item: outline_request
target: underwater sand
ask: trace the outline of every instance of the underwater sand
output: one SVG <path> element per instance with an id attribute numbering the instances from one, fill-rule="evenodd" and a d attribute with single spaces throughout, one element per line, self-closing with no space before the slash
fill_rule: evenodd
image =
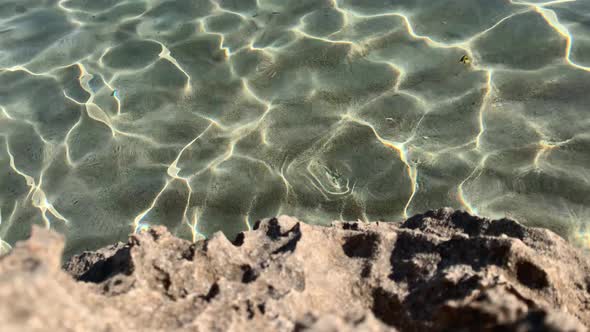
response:
<path id="1" fill-rule="evenodd" d="M 32 224 L 46 225 L 66 234 L 68 254 L 122 240 L 130 233 L 155 224 L 165 224 L 174 234 L 193 240 L 222 229 L 230 238 L 263 217 L 288 213 L 310 223 L 331 220 L 397 221 L 429 209 L 448 206 L 493 218 L 509 216 L 530 225 L 547 227 L 571 238 L 590 241 L 584 232 L 590 217 L 590 1 L 424 0 L 24 0 L 0 0 L 0 236 L 3 249 L 28 236 Z"/>

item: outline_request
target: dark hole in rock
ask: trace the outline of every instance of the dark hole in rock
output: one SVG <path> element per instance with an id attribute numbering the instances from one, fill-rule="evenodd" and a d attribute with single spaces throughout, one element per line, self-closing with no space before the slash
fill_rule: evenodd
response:
<path id="1" fill-rule="evenodd" d="M 182 258 L 189 261 L 192 261 L 194 257 L 195 253 L 195 247 L 194 245 L 190 245 L 187 249 L 182 252 Z"/>
<path id="2" fill-rule="evenodd" d="M 359 230 L 358 223 L 343 223 L 342 225 L 343 229 L 348 230 Z"/>
<path id="3" fill-rule="evenodd" d="M 368 264 L 366 264 L 363 268 L 361 272 L 361 277 L 364 278 L 368 278 L 370 276 L 371 272 L 372 266 Z"/>
<path id="4" fill-rule="evenodd" d="M 202 241 L 202 247 L 201 247 L 203 252 L 206 253 L 208 252 L 208 246 L 210 242 L 209 239 L 204 239 L 206 240 Z"/>
<path id="5" fill-rule="evenodd" d="M 87 270 L 82 274 L 77 277 L 77 280 L 87 282 L 100 283 L 118 274 L 129 275 L 133 272 L 133 265 L 130 253 L 130 248 L 126 246 L 116 251 L 116 253 L 106 259 L 97 261 Z"/>
<path id="6" fill-rule="evenodd" d="M 216 282 L 212 284 L 208 292 L 205 296 L 200 296 L 200 297 L 208 302 L 209 302 L 214 298 L 220 293 L 219 285 Z"/>
<path id="7" fill-rule="evenodd" d="M 115 296 L 120 295 L 126 293 L 133 288 L 134 284 L 134 279 L 123 275 L 119 274 L 110 279 L 106 280 L 102 285 L 103 293 L 107 296 Z"/>
<path id="8" fill-rule="evenodd" d="M 160 240 L 161 235 L 158 231 L 152 228 L 151 228 L 149 229 L 148 230 L 149 234 L 150 234 L 155 242 L 158 242 L 159 238 Z"/>
<path id="9" fill-rule="evenodd" d="M 300 230 L 300 224 L 298 223 L 293 226 L 294 227 L 284 234 L 281 236 L 287 236 L 291 237 L 286 244 L 275 250 L 273 253 L 274 254 L 286 252 L 293 252 L 296 248 L 298 243 L 302 236 L 302 234 Z"/>
<path id="10" fill-rule="evenodd" d="M 260 312 L 260 313 L 265 314 L 265 304 L 263 303 L 261 303 L 257 305 L 257 307 Z"/>
<path id="11" fill-rule="evenodd" d="M 408 316 L 407 312 L 398 298 L 394 295 L 382 288 L 377 288 L 373 290 L 372 295 L 373 301 L 371 309 L 375 316 L 387 325 L 396 327 L 402 331 L 413 331 L 415 328 Z"/>
<path id="12" fill-rule="evenodd" d="M 163 269 L 155 265 L 154 266 L 155 270 L 159 273 L 155 276 L 158 281 L 160 281 L 165 291 L 169 290 L 172 283 L 169 273 Z"/>
<path id="13" fill-rule="evenodd" d="M 309 329 L 318 319 L 317 317 L 310 313 L 306 313 L 305 315 L 296 322 L 294 327 L 293 332 L 297 332 L 308 331 Z"/>
<path id="14" fill-rule="evenodd" d="M 511 247 L 510 243 L 500 239 L 471 237 L 470 238 L 454 237 L 440 244 L 437 249 L 440 253 L 441 259 L 438 265 L 437 270 L 443 270 L 451 265 L 464 264 L 469 265 L 476 270 L 480 270 L 490 265 L 494 265 L 502 267 L 506 265 L 511 253 Z"/>
<path id="15" fill-rule="evenodd" d="M 360 234 L 352 236 L 346 238 L 345 242 L 343 246 L 344 253 L 349 257 L 356 258 L 369 258 L 373 257 L 377 250 L 379 239 L 378 235 L 371 233 L 367 233 L 365 234 Z"/>
<path id="16" fill-rule="evenodd" d="M 245 236 L 243 232 L 240 232 L 236 237 L 232 243 L 234 246 L 239 247 L 243 245 L 244 243 Z"/>
<path id="17" fill-rule="evenodd" d="M 280 298 L 281 297 L 280 293 L 276 290 L 274 286 L 270 285 L 268 285 L 268 294 L 270 298 L 275 299 L 275 300 Z"/>
<path id="18" fill-rule="evenodd" d="M 521 325 L 526 325 L 529 331 L 544 331 L 547 329 L 547 325 L 546 321 L 547 317 L 547 312 L 540 310 L 535 310 L 530 312 L 524 317 L 520 320 Z M 565 327 L 564 330 L 568 330 Z"/>
<path id="19" fill-rule="evenodd" d="M 525 233 L 524 228 L 514 221 L 506 218 L 502 218 L 504 219 L 497 220 L 491 223 L 485 232 L 486 235 L 499 236 L 503 234 L 509 237 L 521 239 L 521 240 L 525 237 Z"/>
<path id="20" fill-rule="evenodd" d="M 274 240 L 278 239 L 281 235 L 281 229 L 277 219 L 276 218 L 272 218 L 268 223 L 266 234 L 268 237 Z"/>
<path id="21" fill-rule="evenodd" d="M 278 289 L 272 286 L 273 285 L 268 285 L 266 294 L 267 294 L 269 298 L 274 300 L 278 300 L 282 298 L 289 293 L 290 293 L 293 288 L 290 289 L 286 287 L 281 287 L 281 289 Z"/>
<path id="22" fill-rule="evenodd" d="M 519 282 L 530 288 L 535 289 L 542 289 L 550 285 L 549 284 L 546 272 L 537 266 L 530 262 L 526 261 L 521 261 L 516 264 L 516 268 L 517 278 Z"/>
<path id="23" fill-rule="evenodd" d="M 253 225 L 253 229 L 252 227 L 253 230 L 258 230 L 260 227 L 262 221 L 261 220 L 257 220 Z"/>
<path id="24" fill-rule="evenodd" d="M 249 265 L 243 265 L 242 264 L 241 269 L 243 271 L 242 280 L 243 283 L 249 283 L 255 281 L 258 277 L 258 273 Z"/>
<path id="25" fill-rule="evenodd" d="M 247 319 L 251 320 L 254 316 L 255 315 L 251 301 L 248 300 L 247 303 Z"/>

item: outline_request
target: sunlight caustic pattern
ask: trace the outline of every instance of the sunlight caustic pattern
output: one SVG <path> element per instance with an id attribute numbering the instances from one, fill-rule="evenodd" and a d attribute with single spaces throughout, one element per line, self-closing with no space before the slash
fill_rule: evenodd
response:
<path id="1" fill-rule="evenodd" d="M 155 224 L 163 224 L 178 235 L 194 241 L 221 229 L 231 238 L 260 218 L 289 213 L 313 224 L 337 219 L 398 221 L 428 209 L 449 206 L 490 217 L 512 216 L 526 223 L 548 227 L 574 239 L 588 221 L 590 201 L 590 144 L 587 87 L 590 83 L 590 46 L 580 35 L 590 33 L 582 22 L 590 15 L 590 6 L 581 1 L 453 0 L 433 1 L 331 0 L 95 0 L 0 0 L 0 252 L 28 234 L 31 223 L 55 228 L 67 235 L 69 253 L 113 242 Z"/>

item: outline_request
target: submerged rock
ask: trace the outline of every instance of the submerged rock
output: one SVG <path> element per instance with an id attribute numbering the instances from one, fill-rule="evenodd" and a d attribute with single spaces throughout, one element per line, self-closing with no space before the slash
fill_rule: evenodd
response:
<path id="1" fill-rule="evenodd" d="M 3 331 L 116 331 L 120 330 L 141 331 L 428 331 L 585 331 L 590 324 L 590 263 L 588 257 L 549 230 L 526 227 L 509 219 L 490 221 L 448 208 L 412 217 L 401 224 L 387 223 L 336 222 L 330 227 L 307 225 L 294 218 L 283 216 L 258 222 L 252 231 L 242 233 L 232 243 L 219 232 L 208 240 L 192 243 L 175 237 L 162 227 L 155 227 L 130 237 L 129 242 L 75 256 L 61 268 L 60 260 L 64 239 L 52 232 L 37 227 L 28 241 L 17 244 L 11 253 L 0 258 L 0 319 Z"/>

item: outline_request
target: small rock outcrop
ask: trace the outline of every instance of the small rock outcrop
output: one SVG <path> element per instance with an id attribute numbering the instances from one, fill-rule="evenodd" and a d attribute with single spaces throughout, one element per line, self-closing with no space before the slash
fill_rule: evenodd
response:
<path id="1" fill-rule="evenodd" d="M 30 239 L 15 246 L 11 253 L 0 258 L 0 321 L 4 331 L 366 331 L 586 331 L 590 323 L 590 262 L 587 256 L 550 231 L 526 227 L 512 220 L 486 220 L 449 208 L 414 216 L 402 223 L 335 222 L 329 227 L 307 225 L 294 218 L 283 216 L 257 222 L 252 231 L 242 233 L 232 242 L 219 233 L 209 239 L 193 243 L 175 237 L 162 227 L 155 227 L 130 237 L 128 242 L 75 256 L 63 265 L 60 261 L 63 245 L 62 237 L 48 230 L 35 228 Z"/>

